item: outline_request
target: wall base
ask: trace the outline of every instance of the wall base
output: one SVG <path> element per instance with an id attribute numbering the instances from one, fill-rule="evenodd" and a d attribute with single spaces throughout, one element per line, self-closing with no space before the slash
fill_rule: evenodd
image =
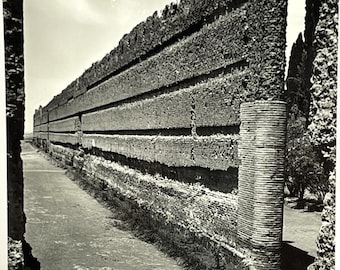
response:
<path id="1" fill-rule="evenodd" d="M 250 261 L 246 260 L 245 256 L 231 245 L 232 235 L 229 236 L 229 243 L 217 234 L 218 229 L 225 229 L 228 224 L 220 220 L 220 228 L 215 224 L 215 231 L 208 229 L 202 220 L 187 222 L 190 217 L 184 216 L 192 210 L 192 215 L 197 215 L 194 209 L 205 208 L 201 205 L 195 205 L 201 202 L 193 197 L 201 197 L 197 192 L 200 188 L 196 188 L 189 184 L 173 182 L 171 187 L 166 187 L 165 182 L 169 183 L 170 179 L 151 179 L 148 185 L 149 193 L 155 196 L 154 202 L 146 203 L 151 197 L 147 198 L 146 192 L 135 196 L 129 189 L 129 184 L 141 182 L 143 186 L 147 186 L 144 177 L 153 177 L 143 175 L 139 172 L 116 164 L 97 156 L 85 154 L 80 151 L 60 146 L 50 145 L 52 157 L 57 163 L 68 168 L 68 173 L 71 179 L 102 203 L 118 212 L 119 218 L 125 221 L 126 226 L 137 233 L 144 240 L 155 243 L 166 253 L 184 260 L 184 264 L 193 269 L 249 269 Z M 213 204 L 207 198 L 206 205 L 208 210 L 210 205 L 220 211 L 229 205 L 219 204 L 217 197 Z M 203 196 L 226 196 L 220 201 L 227 201 L 228 195 L 216 192 L 207 193 Z M 182 209 L 176 212 L 181 218 L 172 217 L 171 211 L 177 207 Z M 185 205 L 180 201 L 175 201 L 179 196 L 180 190 L 183 201 L 187 200 L 191 202 Z M 162 207 L 161 198 L 166 198 L 168 202 L 162 202 L 169 208 Z M 121 169 L 129 171 L 125 175 L 118 171 Z M 196 192 L 196 196 L 191 197 L 190 192 Z M 231 235 L 237 232 L 230 230 Z M 230 200 L 229 207 L 234 204 Z M 157 192 L 162 189 L 162 194 Z M 117 168 L 115 172 L 112 167 Z M 206 224 L 210 224 L 209 220 Z"/>

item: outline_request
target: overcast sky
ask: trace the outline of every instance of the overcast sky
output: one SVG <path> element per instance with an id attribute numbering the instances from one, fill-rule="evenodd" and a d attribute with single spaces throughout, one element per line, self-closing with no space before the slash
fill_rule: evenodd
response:
<path id="1" fill-rule="evenodd" d="M 26 94 L 25 129 L 26 133 L 32 132 L 34 111 L 40 105 L 45 106 L 54 96 L 58 94 L 70 83 L 84 72 L 94 62 L 100 59 L 117 45 L 121 37 L 135 26 L 157 10 L 162 10 L 164 6 L 173 1 L 169 0 L 50 0 L 24 0 L 24 35 L 25 63 L 25 88 Z M 289 49 L 299 33 L 304 30 L 304 0 L 289 0 L 288 15 L 288 28 L 287 43 Z"/>

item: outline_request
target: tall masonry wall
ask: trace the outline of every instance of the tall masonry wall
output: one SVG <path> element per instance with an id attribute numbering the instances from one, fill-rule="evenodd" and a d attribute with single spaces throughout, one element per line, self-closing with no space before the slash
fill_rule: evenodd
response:
<path id="1" fill-rule="evenodd" d="M 309 269 L 335 269 L 335 209 L 336 165 L 336 132 L 337 112 L 338 62 L 338 19 L 339 15 L 338 2 L 334 0 L 330 1 L 320 0 L 319 16 L 314 35 L 314 43 L 315 57 L 313 61 L 313 68 L 311 92 L 311 104 L 309 132 L 314 146 L 321 152 L 324 160 L 324 167 L 329 173 L 329 190 L 324 199 L 324 208 L 321 216 L 322 222 L 317 241 L 317 256 L 314 264 Z"/>
<path id="2" fill-rule="evenodd" d="M 7 200 L 8 244 L 7 259 L 8 269 L 23 269 L 27 264 L 27 250 L 25 249 L 26 243 L 24 238 L 25 226 L 25 217 L 23 209 L 23 178 L 20 141 L 23 137 L 24 129 L 24 102 L 25 98 L 24 89 L 24 73 L 23 36 L 23 23 L 22 0 L 16 0 L 10 1 L 2 0 L 3 10 L 3 18 L 5 51 L 4 57 L 5 63 L 6 107 L 7 153 Z M 5 259 L 3 254 L 2 259 Z"/>
<path id="3" fill-rule="evenodd" d="M 127 205 L 126 209 L 139 223 L 152 228 L 175 248 L 177 252 L 201 269 L 280 269 L 280 248 L 282 232 L 283 171 L 286 111 L 283 96 L 286 7 L 286 0 L 213 1 L 184 0 L 165 8 L 161 14 L 155 13 L 122 38 L 118 46 L 102 59 L 94 64 L 44 107 L 37 110 L 34 116 L 34 141 L 49 152 L 53 157 L 76 169 L 83 180 L 94 189 L 103 193 L 107 199 Z"/>

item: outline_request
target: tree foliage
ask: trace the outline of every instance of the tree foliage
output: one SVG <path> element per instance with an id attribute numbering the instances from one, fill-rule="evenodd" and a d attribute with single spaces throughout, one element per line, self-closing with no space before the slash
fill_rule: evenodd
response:
<path id="1" fill-rule="evenodd" d="M 286 101 L 288 106 L 287 146 L 286 165 L 287 180 L 286 185 L 292 196 L 298 196 L 302 201 L 305 190 L 309 190 L 312 194 L 316 195 L 319 199 L 323 198 L 327 190 L 328 182 L 324 168 L 323 160 L 319 150 L 313 146 L 307 129 L 310 110 L 311 95 L 310 92 L 310 75 L 308 71 L 309 58 L 308 51 L 308 44 L 302 40 L 302 34 L 299 35 L 292 48 L 289 66 L 287 81 Z"/>
<path id="2" fill-rule="evenodd" d="M 321 200 L 327 192 L 328 184 L 328 180 L 324 171 L 322 162 L 316 151 L 311 143 L 310 137 L 306 132 L 300 137 L 294 138 L 288 142 L 287 153 L 287 169 L 290 181 L 288 179 L 287 186 L 293 195 L 298 196 L 300 200 L 302 200 L 306 189 L 317 196 Z"/>

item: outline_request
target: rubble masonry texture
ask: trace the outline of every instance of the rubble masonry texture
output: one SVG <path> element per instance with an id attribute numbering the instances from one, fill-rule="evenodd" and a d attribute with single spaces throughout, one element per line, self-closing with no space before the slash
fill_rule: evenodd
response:
<path id="1" fill-rule="evenodd" d="M 253 246 L 238 247 L 237 222 L 238 197 L 232 187 L 235 183 L 233 178 L 221 178 L 222 175 L 237 171 L 240 164 L 238 150 L 240 123 L 240 107 L 243 102 L 283 100 L 286 0 L 259 1 L 183 0 L 166 8 L 161 15 L 155 14 L 137 26 L 128 34 L 123 37 L 118 46 L 101 60 L 95 63 L 43 108 L 38 109 L 34 117 L 34 136 L 36 143 L 42 146 L 56 159 L 76 169 L 94 189 L 108 189 L 138 207 L 137 217 L 147 216 L 159 232 L 168 230 L 170 239 L 175 242 L 182 237 L 190 242 L 189 233 L 200 245 L 200 250 L 207 253 L 207 260 L 197 259 L 201 269 L 215 267 L 222 269 L 245 269 L 254 263 L 258 269 L 271 269 L 279 267 L 279 258 L 275 257 L 268 266 L 261 262 L 260 256 L 254 261 L 247 254 L 253 250 Z M 229 193 L 220 193 L 202 186 L 200 175 L 192 174 L 193 169 L 209 171 L 215 182 L 232 181 L 223 185 Z M 173 179 L 161 174 L 173 170 L 193 177 L 192 183 L 183 182 L 181 178 Z M 128 167 L 134 162 L 141 166 L 148 164 L 157 164 L 153 174 Z"/>
<path id="2" fill-rule="evenodd" d="M 311 93 L 312 100 L 311 105 L 310 119 L 311 123 L 308 127 L 312 138 L 312 142 L 322 153 L 330 173 L 329 180 L 329 193 L 326 194 L 324 201 L 324 209 L 322 213 L 322 224 L 318 238 L 317 245 L 317 257 L 313 269 L 335 269 L 335 166 L 336 144 L 336 120 L 337 66 L 338 12 L 338 1 L 330 0 L 332 1 L 322 1 L 319 10 L 319 19 L 315 31 L 314 50 L 315 48 L 315 58 L 313 62 L 313 69 Z"/>

